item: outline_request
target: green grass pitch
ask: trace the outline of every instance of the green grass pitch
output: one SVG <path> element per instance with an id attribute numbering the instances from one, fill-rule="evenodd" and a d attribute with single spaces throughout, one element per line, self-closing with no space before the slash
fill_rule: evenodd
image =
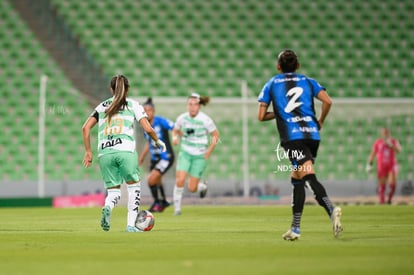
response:
<path id="1" fill-rule="evenodd" d="M 99 226 L 100 208 L 70 209 L 36 208 L 0 208 L 0 274 L 224 274 L 414 274 L 414 208 L 410 206 L 343 206 L 343 219 L 344 233 L 336 240 L 331 233 L 331 223 L 321 207 L 314 205 L 306 205 L 302 223 L 302 235 L 300 240 L 295 242 L 283 241 L 281 236 L 290 226 L 290 206 L 195 206 L 183 205 L 183 216 L 174 217 L 170 208 L 163 213 L 155 213 L 156 221 L 154 229 L 150 232 L 138 233 L 126 233 L 126 207 L 116 208 L 113 213 L 111 231 L 103 232 Z"/>

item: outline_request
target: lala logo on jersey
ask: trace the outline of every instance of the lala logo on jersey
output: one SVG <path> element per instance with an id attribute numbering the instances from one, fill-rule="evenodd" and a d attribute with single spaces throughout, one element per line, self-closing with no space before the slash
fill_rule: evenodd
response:
<path id="1" fill-rule="evenodd" d="M 101 145 L 101 148 L 102 150 L 106 148 L 116 146 L 114 145 L 122 144 L 122 140 L 120 138 L 116 138 L 116 139 L 109 140 L 105 142 L 104 141 Z"/>

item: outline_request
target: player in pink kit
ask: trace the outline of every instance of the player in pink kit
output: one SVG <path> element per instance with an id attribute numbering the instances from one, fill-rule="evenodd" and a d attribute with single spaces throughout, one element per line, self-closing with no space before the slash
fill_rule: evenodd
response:
<path id="1" fill-rule="evenodd" d="M 401 146 L 399 142 L 395 139 L 391 137 L 390 129 L 384 127 L 381 131 L 381 138 L 377 139 L 373 145 L 371 152 L 368 158 L 368 163 L 366 169 L 369 173 L 372 169 L 373 162 L 376 157 L 377 165 L 378 191 L 379 200 L 380 204 L 385 204 L 385 198 L 386 184 L 388 179 L 389 185 L 389 189 L 387 201 L 390 205 L 396 188 L 398 168 L 396 154 L 401 151 Z"/>

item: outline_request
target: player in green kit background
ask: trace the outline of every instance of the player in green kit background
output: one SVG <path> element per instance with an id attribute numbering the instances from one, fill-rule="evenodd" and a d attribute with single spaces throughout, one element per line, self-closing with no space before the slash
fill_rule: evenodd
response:
<path id="1" fill-rule="evenodd" d="M 138 158 L 136 150 L 136 144 L 134 136 L 134 121 L 138 121 L 145 131 L 155 142 L 160 147 L 162 151 L 166 151 L 166 146 L 158 137 L 148 121 L 147 116 L 143 108 L 137 101 L 127 98 L 128 92 L 130 86 L 127 78 L 121 74 L 112 78 L 110 85 L 113 97 L 104 101 L 98 105 L 82 127 L 85 152 L 83 164 L 86 168 L 90 167 L 93 159 L 90 141 L 90 130 L 98 123 L 99 127 L 98 134 L 98 155 L 99 163 L 107 194 L 104 207 L 102 209 L 101 227 L 105 231 L 109 231 L 110 227 L 110 220 L 113 208 L 117 205 L 121 197 L 121 184 L 125 181 L 127 185 L 128 197 L 127 232 L 141 232 L 135 226 L 135 222 L 139 211 L 141 187 L 140 184 L 141 177 L 138 167 Z"/>
<path id="2" fill-rule="evenodd" d="M 201 198 L 205 197 L 207 190 L 207 185 L 200 180 L 207 166 L 207 161 L 219 140 L 219 133 L 213 120 L 207 115 L 200 111 L 201 105 L 208 105 L 210 97 L 201 96 L 196 93 L 192 93 L 189 97 L 187 103 L 188 112 L 181 114 L 177 119 L 173 131 L 173 145 L 178 145 L 181 138 L 181 144 L 178 156 L 176 171 L 176 184 L 173 191 L 174 211 L 175 215 L 181 215 L 181 205 L 185 182 L 187 175 L 189 176 L 188 189 L 191 193 L 199 192 Z"/>

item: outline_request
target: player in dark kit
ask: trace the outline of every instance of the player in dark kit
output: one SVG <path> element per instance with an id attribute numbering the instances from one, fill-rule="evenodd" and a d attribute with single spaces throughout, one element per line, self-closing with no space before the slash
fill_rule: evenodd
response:
<path id="1" fill-rule="evenodd" d="M 284 50 L 278 55 L 277 68 L 280 73 L 271 78 L 264 86 L 258 98 L 259 105 L 258 112 L 258 120 L 263 121 L 275 119 L 280 137 L 281 145 L 288 155 L 292 165 L 291 182 L 293 186 L 292 207 L 292 222 L 291 227 L 286 233 L 282 235 L 283 239 L 293 241 L 300 238 L 300 224 L 306 195 L 305 186 L 312 191 L 318 203 L 325 209 L 332 221 L 334 237 L 338 237 L 342 229 L 340 218 L 342 213 L 340 208 L 333 206 L 322 184 L 317 180 L 313 165 L 317 152 L 320 140 L 319 132 L 330 109 L 332 102 L 325 90 L 318 82 L 304 75 L 295 72 L 300 67 L 296 53 L 291 50 Z M 314 96 L 322 102 L 320 118 L 317 120 L 314 108 Z M 273 112 L 268 112 L 268 107 L 272 102 Z"/>
<path id="2" fill-rule="evenodd" d="M 174 123 L 171 121 L 163 117 L 155 115 L 155 107 L 151 97 L 146 100 L 143 106 L 151 125 L 154 129 L 158 138 L 164 142 L 166 146 L 166 151 L 162 152 L 145 132 L 144 136 L 147 142 L 143 151 L 139 159 L 139 165 L 141 165 L 149 151 L 151 157 L 150 172 L 148 178 L 148 182 L 154 201 L 149 210 L 151 212 L 163 212 L 165 208 L 170 205 L 166 198 L 162 181 L 163 176 L 170 168 L 174 162 L 174 154 L 170 140 L 169 133 L 174 127 Z"/>

